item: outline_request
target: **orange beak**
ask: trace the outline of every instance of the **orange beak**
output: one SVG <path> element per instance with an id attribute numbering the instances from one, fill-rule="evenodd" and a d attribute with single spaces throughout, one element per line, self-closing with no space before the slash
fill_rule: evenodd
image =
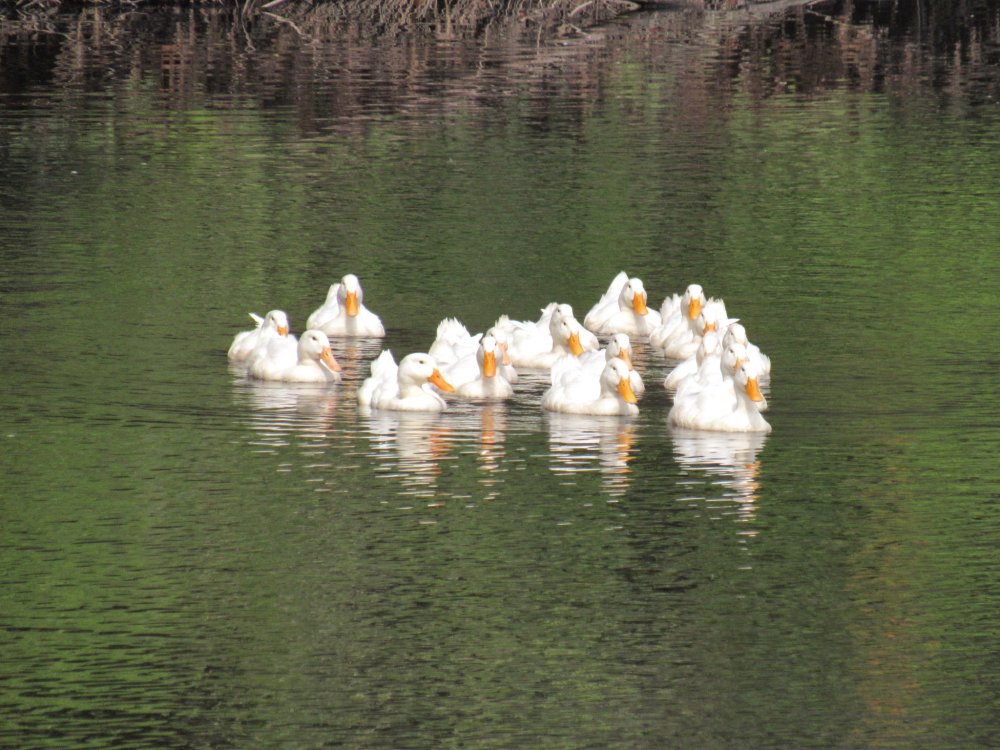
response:
<path id="1" fill-rule="evenodd" d="M 631 358 L 627 350 L 623 350 L 619 353 L 618 357 L 624 361 L 628 366 L 630 370 L 634 369 L 632 363 Z"/>
<path id="2" fill-rule="evenodd" d="M 507 344 L 497 344 L 502 354 L 502 364 L 505 366 L 510 366 L 512 362 L 508 352 Z"/>
<path id="3" fill-rule="evenodd" d="M 348 316 L 353 317 L 357 316 L 359 309 L 359 304 L 357 294 L 356 292 L 348 292 L 345 301 L 345 309 Z"/>
<path id="4" fill-rule="evenodd" d="M 322 362 L 331 370 L 335 372 L 341 371 L 341 367 L 334 357 L 332 351 L 329 347 L 325 347 L 322 351 L 320 357 Z"/>
<path id="5" fill-rule="evenodd" d="M 494 352 L 484 352 L 482 368 L 482 372 L 485 377 L 495 377 L 497 369 L 496 356 Z"/>
<path id="6" fill-rule="evenodd" d="M 288 335 L 288 327 L 286 326 L 278 326 L 277 329 L 278 334 L 283 337 Z"/>
<path id="7" fill-rule="evenodd" d="M 739 370 L 739 369 L 746 361 L 745 359 L 737 358 L 735 361 L 735 363 L 733 368 L 734 372 Z"/>
<path id="8" fill-rule="evenodd" d="M 575 332 L 569 335 L 568 343 L 571 351 L 575 356 L 580 356 L 584 350 L 580 342 L 579 335 Z"/>
<path id="9" fill-rule="evenodd" d="M 760 402 L 764 400 L 759 388 L 756 378 L 749 378 L 746 384 L 745 390 L 753 402 Z"/>
<path id="10" fill-rule="evenodd" d="M 636 396 L 631 386 L 630 380 L 627 378 L 621 378 L 617 389 L 623 400 L 630 404 L 636 404 L 637 400 Z"/>
<path id="11" fill-rule="evenodd" d="M 636 314 L 641 316 L 647 314 L 648 310 L 645 296 L 642 294 L 634 294 L 632 303 L 633 309 Z"/>
<path id="12" fill-rule="evenodd" d="M 435 369 L 428 379 L 428 381 L 443 391 L 448 392 L 454 392 L 455 388 L 445 380 L 439 370 Z"/>
<path id="13" fill-rule="evenodd" d="M 710 331 L 716 331 L 717 326 L 716 322 L 706 322 L 703 333 L 706 333 Z"/>
<path id="14" fill-rule="evenodd" d="M 689 304 L 688 311 L 689 319 L 694 320 L 697 318 L 700 313 L 702 305 L 701 304 L 701 300 L 698 298 L 693 298 Z"/>

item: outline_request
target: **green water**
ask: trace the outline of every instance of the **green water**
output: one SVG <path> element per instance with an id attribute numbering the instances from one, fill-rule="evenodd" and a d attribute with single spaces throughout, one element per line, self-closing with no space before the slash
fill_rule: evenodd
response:
<path id="1" fill-rule="evenodd" d="M 1000 116 L 998 76 L 906 37 L 881 38 L 875 59 L 887 69 L 871 86 L 845 74 L 838 62 L 862 53 L 827 26 L 721 28 L 707 18 L 667 13 L 637 18 L 554 59 L 530 45 L 480 53 L 478 68 L 462 44 L 437 48 L 449 75 L 420 68 L 406 93 L 356 48 L 319 76 L 319 51 L 259 50 L 246 83 L 220 87 L 207 69 L 179 91 L 146 55 L 104 81 L 67 76 L 62 66 L 0 96 L 0 361 L 5 395 L 0 424 L 0 747 L 468 748 L 985 747 L 997 743 L 998 553 L 996 280 L 1000 277 Z M 637 419 L 572 419 L 540 410 L 543 376 L 527 376 L 508 405 L 453 404 L 443 415 L 362 416 L 353 397 L 380 342 L 333 343 L 346 379 L 331 389 L 251 384 L 229 370 L 224 351 L 251 311 L 285 308 L 296 332 L 341 274 L 356 272 L 397 356 L 430 346 L 438 320 L 453 315 L 480 331 L 502 314 L 533 319 L 548 301 L 569 301 L 581 317 L 620 269 L 643 278 L 654 305 L 695 280 L 724 301 L 773 361 L 768 437 L 673 433 L 665 418 L 671 400 L 659 385 L 672 364 L 638 341 L 638 362 L 648 386 Z M 843 19 L 844 34 L 865 39 L 870 26 Z M 272 82 L 275 67 L 295 82 L 285 95 Z M 803 32 L 813 54 L 789 54 Z"/>

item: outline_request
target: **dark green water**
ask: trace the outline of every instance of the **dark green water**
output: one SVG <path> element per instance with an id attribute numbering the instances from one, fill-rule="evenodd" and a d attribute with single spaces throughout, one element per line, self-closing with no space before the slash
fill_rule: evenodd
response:
<path id="1" fill-rule="evenodd" d="M 68 43 L 5 49 L 7 92 L 0 92 L 0 362 L 5 394 L 0 424 L 0 746 L 15 748 L 744 748 L 987 747 L 998 743 L 1000 556 L 996 287 L 1000 274 L 1000 81 L 988 22 L 952 47 L 920 25 L 901 31 L 852 15 L 751 24 L 668 10 L 613 26 L 604 37 L 553 45 L 310 46 L 293 36 L 232 61 L 210 34 L 179 73 L 166 46 L 114 44 L 82 62 Z M 640 343 L 638 357 L 649 390 L 635 420 L 568 418 L 540 410 L 541 378 L 528 376 L 509 405 L 455 405 L 442 415 L 363 417 L 353 394 L 380 344 L 334 345 L 346 382 L 330 389 L 251 384 L 229 372 L 224 351 L 251 311 L 286 308 L 296 331 L 343 273 L 356 272 L 397 356 L 430 346 L 438 320 L 455 315 L 479 331 L 502 314 L 532 319 L 549 300 L 569 301 L 581 317 L 621 268 L 643 278 L 654 305 L 694 280 L 723 299 L 773 361 L 768 437 L 674 433 L 667 423 L 666 360 Z"/>

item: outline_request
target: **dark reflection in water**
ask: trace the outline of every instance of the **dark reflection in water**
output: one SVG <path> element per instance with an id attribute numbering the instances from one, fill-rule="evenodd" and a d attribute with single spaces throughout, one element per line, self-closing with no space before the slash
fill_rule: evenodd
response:
<path id="1" fill-rule="evenodd" d="M 365 132 L 376 119 L 397 114 L 448 117 L 464 110 L 489 111 L 526 87 L 532 90 L 538 128 L 573 101 L 581 106 L 606 94 L 607 78 L 615 63 L 640 50 L 650 68 L 675 67 L 678 85 L 696 110 L 713 88 L 727 99 L 742 90 L 756 98 L 789 92 L 808 97 L 843 85 L 856 90 L 905 92 L 932 87 L 943 96 L 974 104 L 994 103 L 999 93 L 991 69 L 998 61 L 997 3 L 984 2 L 822 3 L 784 14 L 751 9 L 749 13 L 707 13 L 695 5 L 678 7 L 674 12 L 638 14 L 561 44 L 530 44 L 529 34 L 514 28 L 479 39 L 412 37 L 373 37 L 358 27 L 346 27 L 330 19 L 321 7 L 292 25 L 266 17 L 244 28 L 220 8 L 148 9 L 117 15 L 95 7 L 76 15 L 48 17 L 42 25 L 25 23 L 22 34 L 10 34 L 2 48 L 4 85 L 10 107 L 29 106 L 53 95 L 49 87 L 66 95 L 107 91 L 156 76 L 159 101 L 169 110 L 182 111 L 203 100 L 221 107 L 233 106 L 232 98 L 253 97 L 265 108 L 292 106 L 300 133 Z M 545 105 L 554 94 L 565 100 L 559 111 Z M 701 65 L 708 58 L 718 63 L 705 79 Z"/>

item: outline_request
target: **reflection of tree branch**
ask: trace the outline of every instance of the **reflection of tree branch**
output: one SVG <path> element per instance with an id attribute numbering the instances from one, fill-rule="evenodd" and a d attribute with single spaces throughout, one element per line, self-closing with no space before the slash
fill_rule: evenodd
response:
<path id="1" fill-rule="evenodd" d="M 379 112 L 390 113 L 397 108 L 488 110 L 501 98 L 515 91 L 569 89 L 580 102 L 597 96 L 614 67 L 608 61 L 642 49 L 649 65 L 675 69 L 675 87 L 665 95 L 685 97 L 685 117 L 695 125 L 717 113 L 719 97 L 731 96 L 735 86 L 754 99 L 792 90 L 802 97 L 844 84 L 871 89 L 889 80 L 897 87 L 916 88 L 936 78 L 926 74 L 960 44 L 969 85 L 956 95 L 977 97 L 994 78 L 976 75 L 976 68 L 988 66 L 1000 35 L 995 15 L 979 18 L 960 36 L 955 26 L 937 32 L 932 42 L 936 55 L 898 54 L 901 44 L 908 50 L 928 40 L 913 39 L 914 18 L 893 16 L 879 25 L 854 21 L 855 6 L 824 3 L 821 16 L 817 0 L 783 0 L 759 4 L 759 13 L 795 5 L 804 11 L 777 16 L 787 24 L 753 18 L 740 11 L 706 11 L 698 0 L 685 0 L 673 10 L 640 15 L 627 24 L 592 26 L 593 11 L 616 0 L 563 0 L 545 5 L 560 14 L 546 19 L 526 0 L 516 0 L 525 13 L 521 18 L 490 19 L 476 30 L 467 29 L 465 18 L 451 18 L 453 34 L 444 40 L 439 29 L 407 26 L 403 19 L 388 16 L 396 0 L 360 0 L 373 12 L 372 23 L 351 22 L 345 7 L 328 3 L 308 8 L 286 1 L 280 13 L 265 11 L 244 18 L 238 10 L 204 6 L 190 13 L 111 13 L 98 4 L 77 13 L 39 15 L 16 23 L 0 18 L 0 39 L 10 45 L 29 43 L 38 52 L 43 46 L 56 63 L 47 70 L 48 82 L 68 84 L 74 89 L 134 75 L 137 67 L 161 73 L 161 94 L 170 106 L 184 107 L 202 94 L 195 84 L 209 67 L 215 84 L 301 108 L 301 128 L 365 128 L 353 115 L 372 111 L 373 81 L 377 82 Z M 697 37 L 700 50 L 724 49 L 712 69 L 720 78 L 718 92 L 703 80 L 704 56 L 681 55 L 670 40 L 688 42 Z M 585 29 L 588 36 L 550 44 L 561 28 L 568 33 Z M 482 8 L 508 6 L 514 0 L 479 0 Z M 401 32 L 392 44 L 372 44 L 391 31 Z M 310 76 L 300 74 L 303 57 L 313 58 Z M 292 46 L 302 51 L 297 57 L 272 53 Z M 431 92 L 422 83 L 430 74 L 438 84 Z M 328 97 L 316 95 L 317 74 Z M 472 35 L 480 39 L 456 44 Z"/>
<path id="2" fill-rule="evenodd" d="M 292 20 L 280 15 L 265 10 L 264 15 L 274 19 L 279 22 L 289 25 L 299 36 L 299 37 L 306 38 L 307 36 Z M 264 8 L 274 6 L 279 2 L 284 2 L 284 0 L 276 0 L 275 2 L 269 3 Z"/>

